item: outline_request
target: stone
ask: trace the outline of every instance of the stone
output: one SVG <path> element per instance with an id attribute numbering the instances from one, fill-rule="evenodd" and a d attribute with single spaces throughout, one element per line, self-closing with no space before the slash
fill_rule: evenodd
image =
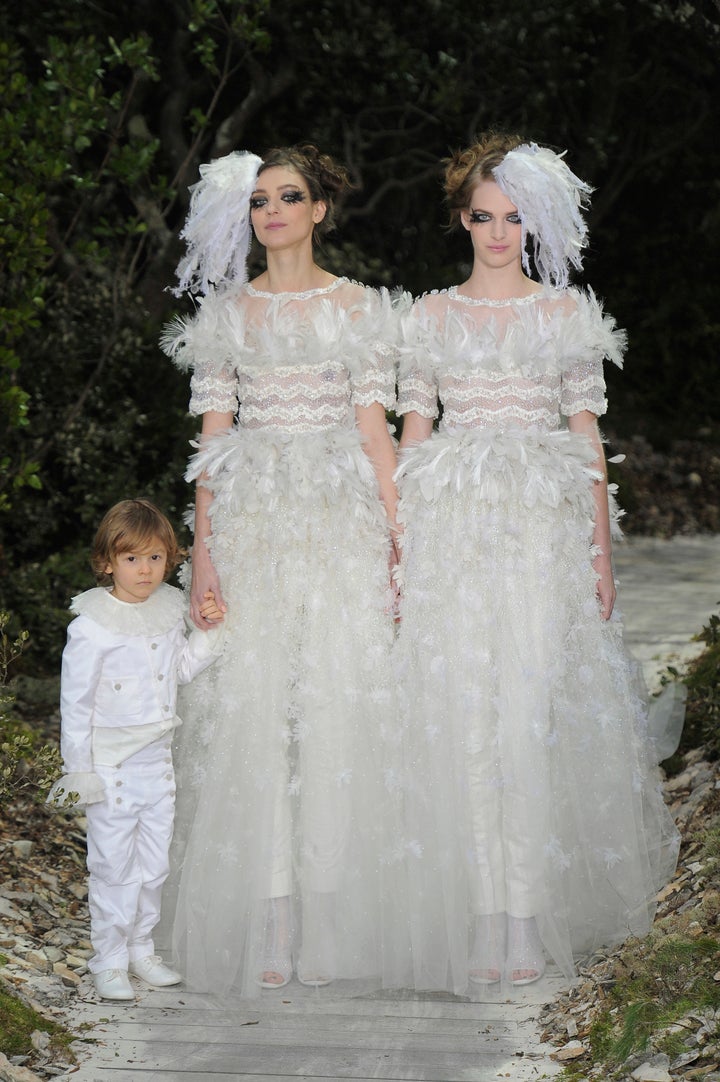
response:
<path id="1" fill-rule="evenodd" d="M 35 843 L 31 840 L 19 840 L 12 843 L 12 851 L 14 856 L 19 859 L 27 859 L 32 852 Z"/>
<path id="2" fill-rule="evenodd" d="M 663 1067 L 658 1067 L 652 1066 L 648 1063 L 644 1063 L 632 1073 L 631 1078 L 636 1082 L 673 1082 L 672 1075 Z"/>
<path id="3" fill-rule="evenodd" d="M 31 950 L 26 953 L 25 959 L 26 963 L 43 972 L 52 972 L 52 965 L 49 959 L 43 950 Z"/>
<path id="4" fill-rule="evenodd" d="M 64 963 L 58 962 L 53 967 L 53 972 L 59 976 L 66 987 L 75 988 L 79 987 L 81 980 L 81 976 L 69 968 Z"/>
<path id="5" fill-rule="evenodd" d="M 673 1061 L 670 1067 L 671 1070 L 676 1071 L 688 1066 L 699 1059 L 700 1055 L 699 1051 L 689 1051 L 682 1054 Z"/>
<path id="6" fill-rule="evenodd" d="M 12 1064 L 2 1052 L 0 1052 L 0 1082 L 42 1082 L 40 1077 L 32 1071 L 21 1066 L 16 1066 Z"/>
<path id="7" fill-rule="evenodd" d="M 578 1040 L 571 1040 L 564 1046 L 551 1054 L 551 1058 L 559 1062 L 569 1062 L 583 1056 L 587 1051 L 586 1047 Z"/>
<path id="8" fill-rule="evenodd" d="M 12 901 L 0 895 L 0 917 L 8 918 L 14 921 L 21 919 L 22 915 L 20 910 L 14 905 Z"/>
<path id="9" fill-rule="evenodd" d="M 50 1044 L 50 1036 L 49 1032 L 36 1030 L 31 1033 L 31 1042 L 34 1048 L 41 1053 L 45 1053 L 49 1050 Z"/>

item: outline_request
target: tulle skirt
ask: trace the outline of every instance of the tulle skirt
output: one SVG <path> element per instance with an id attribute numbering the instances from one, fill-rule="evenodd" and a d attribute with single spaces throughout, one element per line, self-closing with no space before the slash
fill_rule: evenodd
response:
<path id="1" fill-rule="evenodd" d="M 438 433 L 408 453 L 400 466 L 401 515 L 405 521 L 402 618 L 395 655 L 405 750 L 403 784 L 406 813 L 401 844 L 408 877 L 404 905 L 396 906 L 394 938 L 407 944 L 385 982 L 463 993 L 476 951 L 476 933 L 493 921 L 534 919 L 546 954 L 570 977 L 578 955 L 648 932 L 657 891 L 671 876 L 677 859 L 678 835 L 663 801 L 645 710 L 623 642 L 620 620 L 601 621 L 591 563 L 593 451 L 587 438 L 570 432 L 476 430 Z"/>
<path id="2" fill-rule="evenodd" d="M 212 439 L 194 459 L 189 477 L 205 473 L 212 492 L 212 554 L 228 607 L 224 656 L 182 692 L 178 710 L 183 720 L 176 750 L 178 801 L 171 876 L 164 899 L 164 921 L 172 927 L 173 956 L 193 989 L 259 995 L 258 978 L 290 944 L 311 977 L 376 978 L 382 970 L 383 900 L 393 895 L 388 859 L 398 818 L 399 735 L 390 660 L 394 626 L 389 612 L 388 531 L 372 467 L 354 431 L 289 436 L 237 429 Z"/>

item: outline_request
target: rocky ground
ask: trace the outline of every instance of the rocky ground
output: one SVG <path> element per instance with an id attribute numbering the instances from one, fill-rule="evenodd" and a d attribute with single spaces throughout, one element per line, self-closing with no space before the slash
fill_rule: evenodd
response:
<path id="1" fill-rule="evenodd" d="M 81 990 L 84 982 L 89 989 L 87 960 L 92 954 L 87 903 L 84 820 L 77 814 L 57 813 L 27 802 L 4 807 L 0 813 L 0 960 L 0 984 L 50 1021 L 63 1022 L 63 1010 Z M 60 1061 L 49 1048 L 49 1033 L 39 1030 L 33 1037 L 34 1053 L 27 1057 L 16 1057 L 9 1063 L 0 1051 L 0 1082 L 29 1082 L 36 1078 L 46 1079 L 64 1074 L 72 1064 Z"/>
<path id="2" fill-rule="evenodd" d="M 647 945 L 648 956 L 665 935 L 701 939 L 709 945 L 715 940 L 715 951 L 710 947 L 707 959 L 707 976 L 720 985 L 720 863 L 715 854 L 708 855 L 707 826 L 720 815 L 720 763 L 705 760 L 702 749 L 687 753 L 683 771 L 665 783 L 666 796 L 683 839 L 679 864 L 673 880 L 660 893 L 652 944 Z M 617 1005 L 611 994 L 618 981 L 632 975 L 632 967 L 642 968 L 645 945 L 640 940 L 612 951 L 596 955 L 582 968 L 578 984 L 542 1011 L 543 1038 L 559 1047 L 554 1056 L 560 1063 L 576 1065 L 578 1082 L 609 1082 L 606 1067 L 592 1069 L 589 1052 L 591 1028 L 601 1012 Z M 674 1082 L 687 1079 L 720 1082 L 720 1010 L 709 1008 L 693 1009 L 669 1026 L 657 1026 L 647 1048 L 630 1056 L 611 1076 L 619 1082 Z M 671 1034 L 682 1047 L 671 1056 L 661 1050 Z"/>

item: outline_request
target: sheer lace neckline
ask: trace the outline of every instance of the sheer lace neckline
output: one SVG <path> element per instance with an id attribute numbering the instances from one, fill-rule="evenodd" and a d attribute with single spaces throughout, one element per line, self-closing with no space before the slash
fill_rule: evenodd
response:
<path id="1" fill-rule="evenodd" d="M 273 298 L 278 297 L 303 299 L 330 293 L 336 289 L 339 285 L 348 281 L 346 277 L 339 277 L 326 286 L 297 292 L 289 291 L 284 291 L 274 292 L 257 289 L 247 282 L 246 289 L 250 295 L 265 298 Z"/>
<path id="2" fill-rule="evenodd" d="M 458 292 L 458 286 L 453 286 L 448 289 L 448 296 L 455 300 L 458 300 L 469 305 L 479 305 L 493 307 L 501 307 L 514 306 L 534 303 L 538 299 L 543 296 L 543 291 L 541 290 L 522 296 L 501 299 L 479 298 L 473 298 Z"/>

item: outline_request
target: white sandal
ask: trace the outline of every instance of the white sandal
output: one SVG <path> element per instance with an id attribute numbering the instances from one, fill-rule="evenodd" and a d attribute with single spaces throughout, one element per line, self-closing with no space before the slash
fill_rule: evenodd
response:
<path id="1" fill-rule="evenodd" d="M 262 969 L 256 981 L 262 989 L 278 989 L 288 985 L 292 975 L 292 941 L 289 896 L 266 899 L 267 908 L 264 935 L 264 945 L 262 955 Z"/>
<path id="2" fill-rule="evenodd" d="M 506 937 L 506 916 L 504 912 L 493 914 L 475 916 L 475 937 L 469 963 L 469 980 L 476 985 L 489 985 L 499 983 L 502 976 Z"/>
<path id="3" fill-rule="evenodd" d="M 535 918 L 517 918 L 508 916 L 508 951 L 506 963 L 506 972 L 510 981 L 513 986 L 521 986 L 533 983 L 544 975 L 546 964 Z M 513 974 L 526 974 L 522 976 L 513 977 Z"/>
<path id="4" fill-rule="evenodd" d="M 334 979 L 336 963 L 335 914 L 336 896 L 334 892 L 325 893 L 313 892 L 304 900 L 303 911 L 302 938 L 297 968 L 298 981 L 304 985 L 317 988 L 329 985 Z"/>

